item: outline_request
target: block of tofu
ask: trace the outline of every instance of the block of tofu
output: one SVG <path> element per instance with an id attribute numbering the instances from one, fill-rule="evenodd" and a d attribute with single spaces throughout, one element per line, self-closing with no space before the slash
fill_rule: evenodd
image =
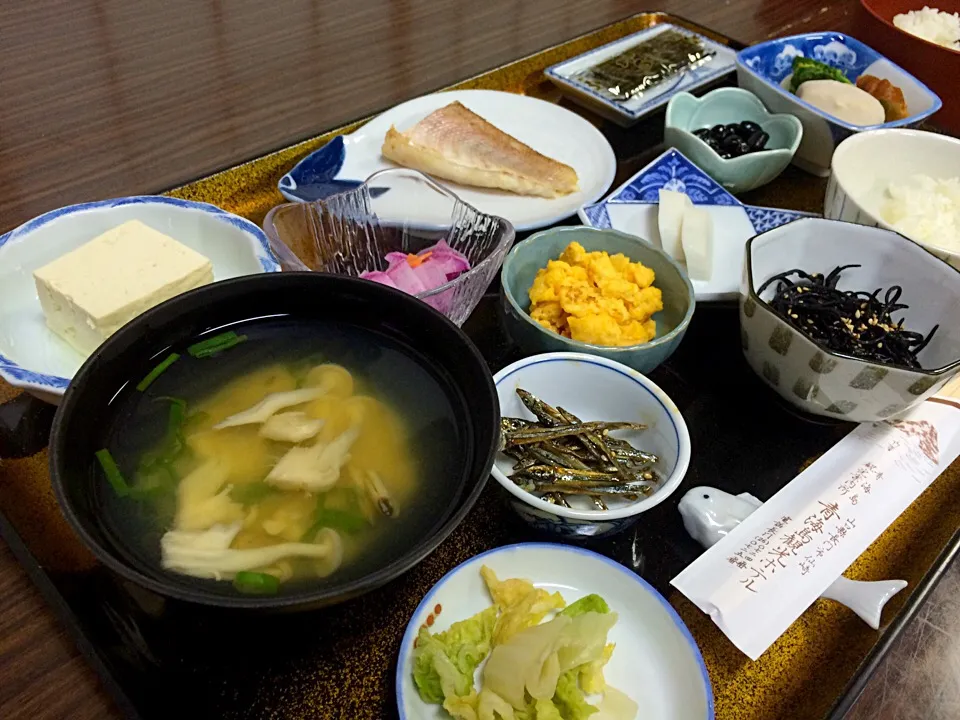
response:
<path id="1" fill-rule="evenodd" d="M 125 324 L 146 310 L 179 294 L 211 282 L 213 278 L 212 265 L 207 258 L 136 219 L 119 225 L 35 271 L 34 277 L 41 305 L 49 328 L 85 356 L 89 355 L 107 338 Z"/>

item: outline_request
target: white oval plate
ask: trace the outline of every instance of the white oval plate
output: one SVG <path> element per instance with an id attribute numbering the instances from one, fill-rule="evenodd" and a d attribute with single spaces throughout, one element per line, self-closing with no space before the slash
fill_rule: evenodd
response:
<path id="1" fill-rule="evenodd" d="M 538 587 L 560 592 L 568 604 L 590 593 L 600 594 L 620 617 L 608 637 L 617 646 L 604 674 L 608 683 L 632 697 L 639 704 L 638 720 L 712 720 L 714 716 L 712 689 L 702 657 L 688 630 L 670 604 L 639 576 L 617 562 L 596 553 L 565 544 L 529 543 L 502 547 L 473 557 L 446 574 L 423 599 L 409 622 L 401 645 L 396 677 L 397 703 L 401 720 L 450 720 L 443 707 L 422 702 L 412 678 L 412 646 L 420 628 L 439 603 L 443 609 L 432 628 L 442 632 L 454 622 L 465 619 L 489 607 L 491 601 L 479 572 L 482 565 L 490 566 L 500 579 L 527 578 Z"/>
<path id="2" fill-rule="evenodd" d="M 457 100 L 498 128 L 543 154 L 573 167 L 579 175 L 580 191 L 566 196 L 550 199 L 518 195 L 502 191 L 464 186 L 437 178 L 438 182 L 448 187 L 462 200 L 481 212 L 505 218 L 519 231 L 545 227 L 575 214 L 582 205 L 593 203 L 600 199 L 613 182 L 616 170 L 616 160 L 612 147 L 596 127 L 580 116 L 555 104 L 519 94 L 486 90 L 460 90 L 432 94 L 411 100 L 386 111 L 343 139 L 345 154 L 332 179 L 338 181 L 363 181 L 376 171 L 397 166 L 380 155 L 385 133 L 392 126 L 405 131 L 434 111 Z M 295 178 L 308 174 L 297 169 L 315 164 L 315 155 L 325 153 L 322 147 L 306 158 L 280 181 L 279 190 L 291 201 L 310 199 L 297 191 Z"/>

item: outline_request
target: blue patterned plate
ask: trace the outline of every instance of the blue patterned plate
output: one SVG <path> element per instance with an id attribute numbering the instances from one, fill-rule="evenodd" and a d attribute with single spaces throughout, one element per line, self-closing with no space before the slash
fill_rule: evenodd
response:
<path id="1" fill-rule="evenodd" d="M 392 125 L 403 132 L 437 109 L 458 101 L 503 131 L 548 156 L 573 167 L 578 174 L 580 191 L 553 199 L 517 195 L 497 190 L 463 186 L 437 179 L 465 202 L 481 212 L 508 219 L 518 231 L 542 228 L 574 215 L 580 206 L 596 202 L 609 188 L 615 176 L 616 160 L 609 142 L 591 123 L 578 115 L 555 104 L 518 94 L 485 90 L 464 90 L 438 93 L 414 99 L 390 109 L 350 134 L 337 137 L 302 160 L 278 182 L 278 190 L 292 202 L 307 202 L 355 188 L 375 172 L 396 166 L 380 155 L 384 137 Z M 392 191 L 386 193 L 385 202 L 401 214 L 410 212 L 409 201 Z M 417 211 L 428 212 L 422 205 L 422 198 Z"/>
<path id="2" fill-rule="evenodd" d="M 701 35 L 668 23 L 656 25 L 547 68 L 545 72 L 548 78 L 575 101 L 622 126 L 630 126 L 649 113 L 665 105 L 674 94 L 681 91 L 690 91 L 721 79 L 735 70 L 736 56 L 734 51 Z M 706 49 L 713 51 L 714 55 L 705 64 L 668 79 L 639 96 L 624 102 L 612 101 L 594 90 L 577 78 L 578 74 L 598 64 L 662 33 L 669 30 L 699 39 Z"/>
<path id="3" fill-rule="evenodd" d="M 524 543 L 497 548 L 473 557 L 451 570 L 428 592 L 411 616 L 401 643 L 396 666 L 395 685 L 399 720 L 452 720 L 440 705 L 423 702 L 413 678 L 414 652 L 421 627 L 432 627 L 434 632 L 445 632 L 453 623 L 464 620 L 491 606 L 490 596 L 479 571 L 486 565 L 501 579 L 526 578 L 536 587 L 559 593 L 567 604 L 593 593 L 602 596 L 619 618 L 607 637 L 616 646 L 603 674 L 609 685 L 627 694 L 641 708 L 635 717 L 647 720 L 711 720 L 715 719 L 713 691 L 704 661 L 693 637 L 670 603 L 631 569 L 607 557 L 579 547 L 552 543 Z M 602 702 L 600 694 L 588 696 L 587 701 L 595 706 Z M 602 711 L 594 717 L 614 717 Z"/>
<path id="4" fill-rule="evenodd" d="M 584 224 L 601 229 L 614 229 L 637 236 L 651 244 L 658 245 L 659 234 L 657 226 L 659 189 L 667 189 L 686 193 L 696 205 L 707 208 L 713 217 L 714 241 L 713 275 L 709 281 L 692 280 L 697 302 L 737 300 L 746 240 L 759 233 L 811 214 L 797 211 L 744 205 L 676 149 L 669 149 L 599 203 L 581 208 L 579 215 Z"/>
<path id="5" fill-rule="evenodd" d="M 271 252 L 267 238 L 261 229 L 249 221 L 212 205 L 161 196 L 136 196 L 68 206 L 46 213 L 0 236 L 0 377 L 46 401 L 58 403 L 69 382 L 85 358 L 47 328 L 39 302 L 32 274 L 35 270 L 106 231 L 129 220 L 137 219 L 163 232 L 204 255 L 212 262 L 215 281 L 262 272 L 280 272 L 280 266 Z"/>

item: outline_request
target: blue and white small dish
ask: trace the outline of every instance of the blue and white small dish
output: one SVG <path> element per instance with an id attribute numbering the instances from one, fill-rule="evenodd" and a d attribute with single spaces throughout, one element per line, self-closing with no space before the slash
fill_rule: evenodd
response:
<path id="1" fill-rule="evenodd" d="M 279 272 L 280 266 L 270 250 L 266 235 L 254 223 L 209 204 L 159 196 L 135 196 L 69 206 L 43 214 L 0 237 L 0 376 L 13 386 L 21 388 L 48 402 L 58 403 L 70 380 L 86 359 L 47 327 L 34 284 L 33 271 L 126 221 L 139 220 L 202 254 L 212 262 L 215 281 L 262 272 Z"/>
<path id="2" fill-rule="evenodd" d="M 595 510 L 588 498 L 569 496 L 570 509 L 550 503 L 523 490 L 511 480 L 514 460 L 499 453 L 491 474 L 509 494 L 506 501 L 522 519 L 535 529 L 569 539 L 606 536 L 623 531 L 639 520 L 642 514 L 664 501 L 679 487 L 690 463 L 691 449 L 689 434 L 680 411 L 666 393 L 644 375 L 620 363 L 594 355 L 562 352 L 534 355 L 509 365 L 494 376 L 502 417 L 522 417 L 534 419 L 516 394 L 516 388 L 523 388 L 551 405 L 563 407 L 584 421 L 605 420 L 643 423 L 648 426 L 645 431 L 615 433 L 638 448 L 656 454 L 660 461 L 654 466 L 662 481 L 654 493 L 632 502 L 616 498 L 607 499 L 608 511 Z"/>
<path id="3" fill-rule="evenodd" d="M 662 23 L 646 29 L 554 65 L 545 70 L 546 76 L 573 100 L 617 124 L 626 127 L 634 124 L 644 116 L 665 105 L 674 94 L 680 91 L 691 91 L 720 80 L 735 70 L 736 54 L 732 49 L 691 31 L 668 23 Z M 706 49 L 715 53 L 706 63 L 665 80 L 639 96 L 623 102 L 612 100 L 599 93 L 576 77 L 580 73 L 668 30 L 698 39 Z"/>
<path id="4" fill-rule="evenodd" d="M 712 687 L 703 658 L 690 631 L 668 601 L 632 570 L 602 555 L 578 547 L 548 543 L 523 543 L 494 549 L 471 558 L 446 574 L 425 596 L 410 619 L 399 651 L 395 683 L 399 720 L 450 720 L 441 706 L 422 702 L 413 679 L 413 651 L 420 628 L 433 618 L 431 628 L 443 632 L 455 622 L 469 618 L 491 606 L 492 602 L 479 571 L 486 564 L 500 579 L 526 578 L 536 587 L 560 593 L 568 605 L 589 594 L 599 594 L 619 617 L 607 637 L 616 647 L 603 675 L 609 685 L 625 693 L 641 707 L 637 717 L 646 720 L 711 720 L 715 717 Z M 596 705 L 597 697 L 588 696 L 588 701 Z"/>
<path id="5" fill-rule="evenodd" d="M 613 229 L 633 235 L 655 246 L 659 245 L 658 214 L 660 189 L 685 192 L 694 204 L 708 209 L 713 219 L 713 273 L 709 281 L 692 279 L 696 300 L 700 302 L 737 300 L 746 241 L 757 234 L 811 214 L 790 210 L 744 205 L 676 149 L 670 148 L 599 203 L 581 208 L 578 214 L 585 225 L 602 229 Z"/>
<path id="6" fill-rule="evenodd" d="M 503 131 L 545 155 L 575 168 L 579 179 L 579 191 L 556 198 L 524 196 L 498 190 L 459 185 L 439 178 L 435 179 L 456 194 L 462 201 L 483 213 L 505 218 L 520 232 L 547 226 L 574 215 L 581 205 L 595 202 L 611 187 L 616 171 L 616 158 L 608 141 L 589 121 L 556 104 L 514 93 L 486 90 L 458 90 L 431 94 L 405 102 L 383 113 L 348 135 L 339 136 L 306 157 L 279 180 L 278 189 L 291 202 L 309 202 L 357 187 L 375 172 L 397 166 L 380 154 L 384 138 L 391 125 L 404 132 L 431 113 L 456 100 Z M 428 201 L 420 200 L 414 208 L 402 194 L 374 187 L 371 194 L 383 193 L 381 204 L 391 216 L 408 217 L 414 211 L 428 218 L 446 214 L 445 198 L 438 198 L 442 210 L 431 209 Z"/>
<path id="7" fill-rule="evenodd" d="M 873 129 L 915 126 L 940 109 L 942 103 L 939 97 L 915 77 L 876 51 L 850 36 L 836 32 L 817 32 L 775 39 L 749 47 L 736 55 L 736 66 L 739 85 L 757 95 L 771 112 L 795 114 L 803 124 L 803 137 L 792 162 L 800 168 L 822 177 L 829 175 L 831 158 L 837 145 L 851 134 Z M 864 73 L 888 80 L 902 90 L 910 114 L 906 119 L 868 126 L 856 126 L 829 115 L 802 100 L 781 84 L 792 72 L 792 61 L 797 56 L 813 58 L 842 70 L 851 83 Z"/>

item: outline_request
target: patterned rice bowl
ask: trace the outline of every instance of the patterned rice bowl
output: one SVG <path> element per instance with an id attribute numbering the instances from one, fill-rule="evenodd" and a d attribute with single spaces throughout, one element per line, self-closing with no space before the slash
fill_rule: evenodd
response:
<path id="1" fill-rule="evenodd" d="M 789 403 L 806 412 L 837 419 L 870 422 L 896 417 L 936 392 L 960 371 L 960 328 L 950 321 L 960 301 L 960 271 L 895 232 L 832 220 L 808 218 L 759 234 L 747 243 L 740 302 L 741 341 L 746 360 L 759 377 Z M 823 349 L 788 323 L 767 304 L 775 289 L 773 284 L 760 295 L 757 291 L 769 277 L 798 268 L 810 273 L 828 273 L 837 266 L 862 264 L 843 272 L 838 287 L 844 290 L 871 290 L 899 285 L 904 290 L 900 301 L 910 306 L 894 319 L 904 318 L 906 328 L 926 334 L 938 323 L 940 328 L 918 357 L 923 370 L 883 365 Z"/>

